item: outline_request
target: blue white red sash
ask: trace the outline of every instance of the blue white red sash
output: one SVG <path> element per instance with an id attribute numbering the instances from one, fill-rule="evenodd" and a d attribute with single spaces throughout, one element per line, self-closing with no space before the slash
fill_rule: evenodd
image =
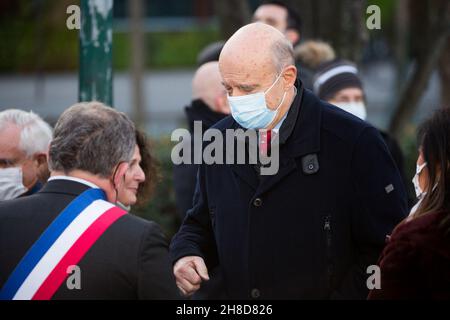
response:
<path id="1" fill-rule="evenodd" d="M 46 300 L 51 299 L 68 275 L 67 271 L 69 267 L 77 264 L 96 241 L 117 219 L 127 213 L 123 210 L 106 201 L 105 193 L 99 189 L 88 189 L 69 204 L 50 225 L 24 256 L 0 291 L 0 300 Z"/>

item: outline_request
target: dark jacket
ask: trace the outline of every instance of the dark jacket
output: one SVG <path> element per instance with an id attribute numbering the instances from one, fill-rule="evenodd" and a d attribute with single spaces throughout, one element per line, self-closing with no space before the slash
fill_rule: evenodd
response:
<path id="1" fill-rule="evenodd" d="M 193 163 L 193 158 L 191 164 L 184 164 L 174 165 L 173 170 L 174 187 L 177 210 L 181 221 L 183 221 L 187 212 L 193 206 L 193 198 L 195 191 L 197 176 L 199 165 Z M 186 107 L 185 111 L 191 135 L 194 133 L 194 121 L 201 121 L 203 133 L 227 115 L 212 111 L 201 98 L 191 101 L 191 105 Z M 201 288 L 192 298 L 196 300 L 213 299 L 224 299 L 223 292 L 222 276 L 218 267 L 210 271 L 210 281 Z"/>
<path id="2" fill-rule="evenodd" d="M 384 245 L 386 236 L 407 213 L 406 197 L 399 173 L 378 131 L 366 123 L 347 113 L 319 100 L 308 90 L 302 91 L 301 87 L 280 130 L 281 137 L 285 127 L 293 124 L 292 132 L 280 148 L 280 168 L 275 176 L 259 176 L 252 164 L 237 165 L 201 165 L 194 205 L 171 244 L 171 255 L 173 263 L 182 257 L 194 255 L 203 257 L 209 268 L 220 264 L 228 297 L 235 299 L 284 299 L 366 298 L 368 293 L 366 283 L 368 266 L 375 264 Z M 229 128 L 240 128 L 231 116 L 214 126 L 222 131 Z"/>
<path id="3" fill-rule="evenodd" d="M 404 158 L 403 153 L 398 143 L 395 138 L 388 133 L 381 130 L 379 130 L 380 134 L 385 142 L 390 153 L 398 169 L 403 181 L 406 191 L 408 204 L 408 208 L 412 208 L 417 201 L 414 189 L 412 182 L 412 178 L 407 176 L 405 173 Z"/>
<path id="4" fill-rule="evenodd" d="M 168 299 L 179 298 L 167 252 L 167 242 L 160 228 L 154 223 L 141 219 L 130 214 L 126 214 L 109 227 L 105 232 L 94 244 L 78 264 L 81 271 L 81 290 L 69 290 L 64 282 L 54 295 L 52 299 Z M 34 243 L 57 216 L 69 203 L 89 187 L 81 183 L 64 180 L 54 180 L 46 184 L 40 192 L 24 198 L 0 202 L 0 287 L 2 287 L 19 262 Z"/>
<path id="5" fill-rule="evenodd" d="M 195 189 L 198 165 L 191 163 L 192 164 L 186 164 L 174 165 L 173 172 L 175 196 L 177 209 L 180 219 L 183 220 L 187 212 L 192 206 L 192 201 Z M 191 135 L 194 131 L 194 121 L 202 121 L 202 129 L 204 133 L 207 130 L 225 117 L 225 115 L 211 110 L 202 100 L 198 99 L 192 101 L 191 105 L 186 107 L 185 111 Z"/>
<path id="6" fill-rule="evenodd" d="M 43 186 L 41 182 L 37 181 L 39 182 L 36 182 L 32 188 L 31 188 L 25 193 L 19 196 L 18 198 L 29 196 L 34 194 L 40 191 L 42 187 Z"/>
<path id="7" fill-rule="evenodd" d="M 426 215 L 415 219 L 407 223 L 402 224 L 395 229 L 380 259 L 381 279 L 381 289 L 370 291 L 369 299 L 441 299 L 450 300 L 450 235 L 445 236 L 444 230 L 438 226 L 448 213 L 441 212 Z"/>

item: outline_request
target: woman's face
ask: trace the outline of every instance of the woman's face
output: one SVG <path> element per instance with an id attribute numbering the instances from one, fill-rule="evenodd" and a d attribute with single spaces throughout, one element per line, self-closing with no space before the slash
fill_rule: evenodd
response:
<path id="1" fill-rule="evenodd" d="M 124 205 L 129 206 L 134 205 L 137 201 L 137 195 L 139 184 L 145 181 L 145 174 L 140 166 L 141 158 L 139 147 L 136 145 L 132 159 L 129 168 L 126 173 L 124 177 L 124 182 L 118 191 L 118 201 Z"/>

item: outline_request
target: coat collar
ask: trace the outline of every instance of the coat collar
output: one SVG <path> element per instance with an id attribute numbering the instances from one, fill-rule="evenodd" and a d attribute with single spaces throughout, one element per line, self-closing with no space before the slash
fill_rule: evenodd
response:
<path id="1" fill-rule="evenodd" d="M 75 196 L 79 195 L 91 187 L 84 184 L 78 182 L 66 180 L 54 180 L 47 182 L 39 192 L 40 193 L 49 193 L 66 194 Z"/>
<path id="2" fill-rule="evenodd" d="M 277 174 L 272 176 L 262 176 L 259 178 L 252 165 L 232 165 L 231 168 L 236 174 L 260 194 L 267 191 L 298 167 L 295 158 L 318 153 L 320 150 L 320 137 L 322 114 L 322 105 L 318 99 L 313 95 L 311 91 L 304 89 L 299 81 L 296 85 L 299 91 L 291 107 L 298 107 L 300 111 L 292 114 L 297 116 L 292 132 L 284 144 L 280 145 L 280 153 L 279 170 Z M 231 126 L 231 129 L 243 129 L 235 120 Z"/>
<path id="3" fill-rule="evenodd" d="M 257 194 L 263 194 L 279 183 L 292 172 L 297 169 L 297 163 L 296 158 L 316 154 L 320 151 L 320 139 L 321 125 L 322 109 L 318 99 L 307 89 L 304 88 L 299 100 L 293 102 L 300 104 L 300 108 L 294 128 L 292 133 L 284 145 L 280 145 L 280 154 L 279 169 L 276 175 L 262 177 L 262 179 L 257 189 Z"/>
<path id="4" fill-rule="evenodd" d="M 303 89 L 303 93 L 300 101 L 293 101 L 300 104 L 300 111 L 298 114 L 295 126 L 292 133 L 286 142 L 286 145 L 279 151 L 281 152 L 280 156 L 298 157 L 316 153 L 320 151 L 320 138 L 322 114 L 322 105 L 318 99 L 314 96 L 312 92 L 307 89 Z"/>
<path id="5" fill-rule="evenodd" d="M 298 93 L 292 104 L 291 109 L 296 104 L 300 111 L 292 114 L 296 116 L 295 125 L 284 146 L 280 149 L 284 151 L 286 157 L 297 157 L 320 152 L 320 138 L 322 111 L 322 105 L 317 97 L 309 90 L 304 88 L 301 82 L 297 80 L 296 86 L 298 89 Z M 247 130 L 242 127 L 233 119 L 233 122 L 229 128 L 223 128 L 226 129 L 238 129 Z M 280 130 L 284 130 L 283 125 Z"/>

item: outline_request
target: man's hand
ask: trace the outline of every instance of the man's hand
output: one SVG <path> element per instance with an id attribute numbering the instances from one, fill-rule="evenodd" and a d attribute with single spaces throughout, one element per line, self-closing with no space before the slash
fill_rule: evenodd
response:
<path id="1" fill-rule="evenodd" d="M 173 269 L 176 280 L 176 284 L 181 291 L 183 295 L 188 297 L 192 295 L 200 288 L 200 284 L 204 281 L 209 281 L 208 271 L 203 259 L 203 258 L 196 256 L 188 256 L 182 258 L 176 262 Z"/>

